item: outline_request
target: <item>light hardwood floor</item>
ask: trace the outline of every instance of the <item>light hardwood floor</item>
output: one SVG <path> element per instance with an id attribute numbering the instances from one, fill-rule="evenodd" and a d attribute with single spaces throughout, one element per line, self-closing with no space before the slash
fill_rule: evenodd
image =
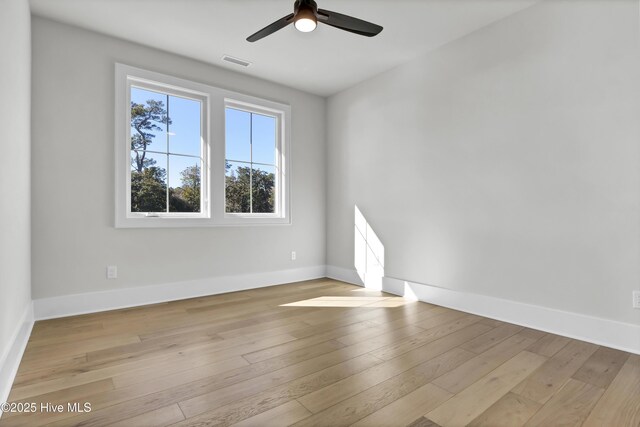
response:
<path id="1" fill-rule="evenodd" d="M 235 425 L 240 426 L 464 426 L 640 426 L 640 356 L 460 312 L 324 279 L 115 311 L 37 322 L 33 331 L 10 396 L 12 402 L 37 403 L 38 412 L 30 414 L 4 413 L 0 426 L 167 426 Z M 67 403 L 91 403 L 91 412 L 69 413 Z M 64 404 L 63 412 L 42 412 L 40 403 Z"/>

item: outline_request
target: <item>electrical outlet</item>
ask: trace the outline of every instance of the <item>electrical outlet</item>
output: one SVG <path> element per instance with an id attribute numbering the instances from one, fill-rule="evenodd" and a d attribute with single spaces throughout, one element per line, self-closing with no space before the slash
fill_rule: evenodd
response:
<path id="1" fill-rule="evenodd" d="M 296 253 L 297 252 L 293 251 L 291 253 L 291 260 L 294 261 L 296 260 Z"/>
<path id="2" fill-rule="evenodd" d="M 640 291 L 634 291 L 632 292 L 633 298 L 633 308 L 635 308 L 640 309 Z"/>
<path id="3" fill-rule="evenodd" d="M 117 266 L 113 265 L 111 266 L 107 266 L 107 279 L 117 279 Z"/>

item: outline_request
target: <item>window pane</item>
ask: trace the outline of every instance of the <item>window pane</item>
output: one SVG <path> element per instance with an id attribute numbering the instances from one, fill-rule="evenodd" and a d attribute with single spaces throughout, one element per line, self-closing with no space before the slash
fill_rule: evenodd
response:
<path id="1" fill-rule="evenodd" d="M 166 130 L 167 120 L 167 96 L 161 93 L 133 87 L 131 89 L 131 149 L 140 150 L 151 150 L 165 152 L 167 149 L 167 135 Z"/>
<path id="2" fill-rule="evenodd" d="M 253 164 L 252 194 L 253 213 L 275 213 L 275 167 L 269 166 L 257 165 Z"/>
<path id="3" fill-rule="evenodd" d="M 201 186 L 201 163 L 199 158 L 169 155 L 169 171 L 168 178 L 170 190 L 170 201 L 169 212 L 200 212 Z"/>
<path id="4" fill-rule="evenodd" d="M 233 213 L 250 213 L 250 164 L 237 162 L 227 162 L 226 167 L 225 187 L 226 205 L 226 212 Z"/>
<path id="5" fill-rule="evenodd" d="M 171 121 L 168 126 L 169 142 L 169 151 L 173 153 L 193 155 L 199 157 L 201 153 L 201 104 L 199 101 L 173 96 L 169 96 L 169 106 L 168 111 Z"/>
<path id="6" fill-rule="evenodd" d="M 252 116 L 252 162 L 257 163 L 263 163 L 275 165 L 276 131 L 276 118 L 253 113 Z"/>
<path id="7" fill-rule="evenodd" d="M 166 155 L 151 153 L 140 151 L 131 151 L 131 212 L 166 212 L 166 198 L 167 194 L 166 175 Z"/>
<path id="8" fill-rule="evenodd" d="M 231 108 L 226 108 L 225 119 L 225 123 L 226 159 L 250 162 L 251 158 L 250 146 L 251 140 L 251 113 Z"/>

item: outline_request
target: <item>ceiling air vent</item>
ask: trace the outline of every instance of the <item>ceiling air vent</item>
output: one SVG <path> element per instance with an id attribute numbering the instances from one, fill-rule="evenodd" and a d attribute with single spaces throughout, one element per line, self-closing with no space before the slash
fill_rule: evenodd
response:
<path id="1" fill-rule="evenodd" d="M 247 67 L 252 64 L 251 63 L 251 62 L 241 59 L 233 57 L 228 55 L 223 55 L 222 60 L 238 65 L 245 67 Z"/>

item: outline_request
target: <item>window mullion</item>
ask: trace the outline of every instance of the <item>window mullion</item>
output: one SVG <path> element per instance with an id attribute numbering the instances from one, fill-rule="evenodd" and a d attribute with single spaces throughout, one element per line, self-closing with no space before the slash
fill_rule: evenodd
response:
<path id="1" fill-rule="evenodd" d="M 167 93 L 166 97 L 167 107 L 167 113 L 166 118 L 167 116 L 166 131 L 166 147 L 167 155 L 166 153 L 167 158 L 166 163 L 167 167 L 167 171 L 165 179 L 166 179 L 166 213 L 170 213 L 170 204 L 169 187 L 170 165 L 170 157 L 169 153 L 170 143 L 169 139 L 170 137 L 169 133 L 170 131 L 169 126 L 170 128 L 170 113 L 169 96 Z"/>

